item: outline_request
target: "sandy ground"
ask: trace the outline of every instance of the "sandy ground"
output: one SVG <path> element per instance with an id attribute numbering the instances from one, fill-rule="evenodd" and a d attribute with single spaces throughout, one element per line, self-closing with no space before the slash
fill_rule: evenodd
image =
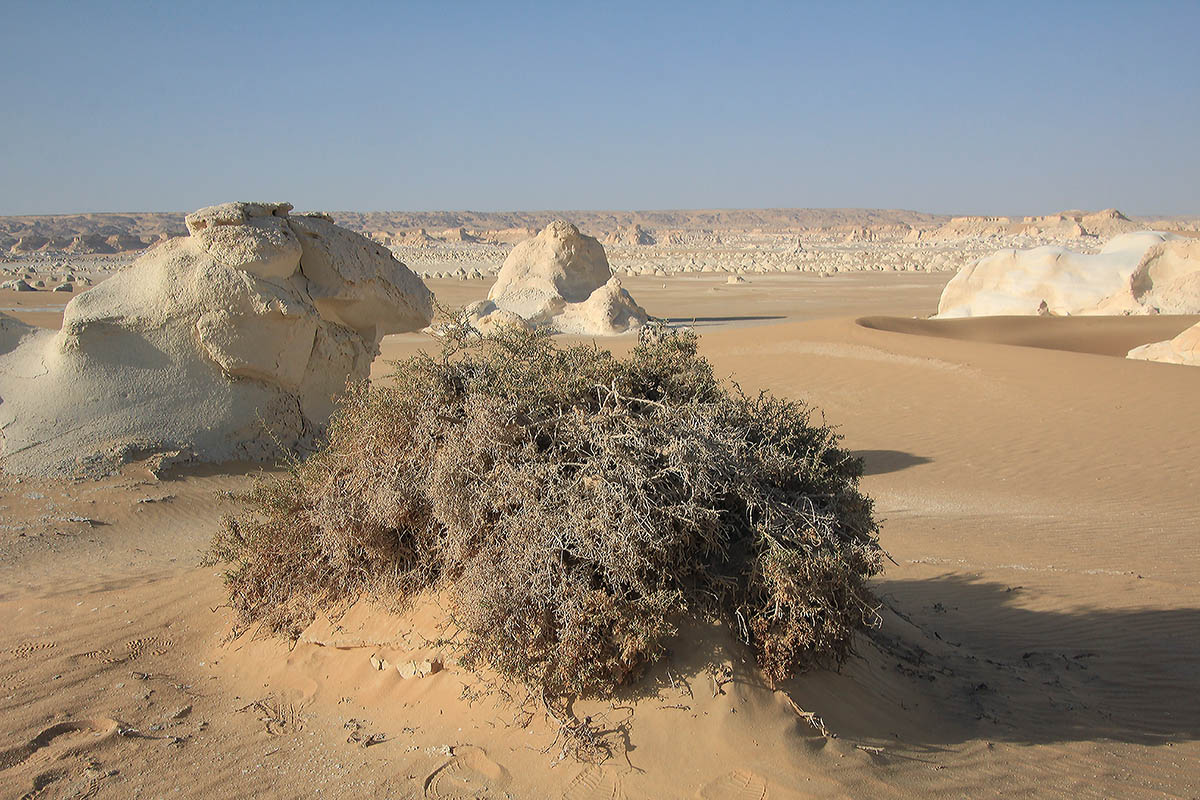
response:
<path id="1" fill-rule="evenodd" d="M 1200 435 L 1191 410 L 1200 391 L 1200 369 L 1127 360 L 1111 355 L 1190 325 L 1198 318 L 926 320 L 948 275 L 852 274 L 832 276 L 758 276 L 732 287 L 720 276 L 628 279 L 625 284 L 652 314 L 697 322 L 705 355 L 747 390 L 765 388 L 818 405 L 867 463 L 866 487 L 884 521 L 881 539 L 895 561 L 876 582 L 884 623 L 839 674 L 813 672 L 773 692 L 746 662 L 746 655 L 720 627 L 689 625 L 662 666 L 616 701 L 576 705 L 613 733 L 614 756 L 598 767 L 560 759 L 555 726 L 506 688 L 464 672 L 449 659 L 441 672 L 415 680 L 372 668 L 372 654 L 396 663 L 440 655 L 432 609 L 401 618 L 357 607 L 337 624 L 317 624 L 296 647 L 250 634 L 233 641 L 218 568 L 198 566 L 219 516 L 238 507 L 228 493 L 246 486 L 254 467 L 227 465 L 155 479 L 136 466 L 101 482 L 0 482 L 0 797 L 225 797 L 803 798 L 812 797 L 1195 797 L 1200 795 L 1200 541 L 1197 537 Z M 483 282 L 430 281 L 443 303 L 459 304 L 487 293 Z M 406 335 L 387 339 L 375 375 L 426 341 Z M 57 323 L 41 292 L 23 318 L 52 327 Z M 819 713 L 828 738 L 800 714 Z"/>

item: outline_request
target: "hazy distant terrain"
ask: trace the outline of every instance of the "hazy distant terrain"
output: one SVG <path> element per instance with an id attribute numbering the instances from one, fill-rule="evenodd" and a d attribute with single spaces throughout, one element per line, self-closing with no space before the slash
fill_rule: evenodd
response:
<path id="1" fill-rule="evenodd" d="M 445 232 L 461 229 L 474 238 L 506 240 L 517 230 L 538 230 L 556 218 L 568 219 L 589 234 L 604 237 L 639 227 L 655 235 L 678 233 L 746 233 L 841 234 L 866 233 L 887 237 L 914 231 L 933 231 L 951 224 L 967 232 L 969 228 L 1034 225 L 1081 219 L 1090 215 L 1082 211 L 1067 211 L 1057 215 L 1017 218 L 943 215 L 896 209 L 728 209 L 629 211 L 502 211 L 496 212 L 450 211 L 401 212 L 387 211 L 327 211 L 339 225 L 379 238 L 423 231 L 438 239 Z M 185 234 L 184 212 L 139 212 L 14 216 L 0 216 L 0 252 L 12 250 L 23 237 L 27 241 L 16 252 L 68 251 L 74 241 L 78 251 L 114 236 L 140 239 L 146 245 L 165 237 Z M 1141 227 L 1152 225 L 1195 229 L 1200 218 L 1129 218 Z"/>
<path id="2" fill-rule="evenodd" d="M 720 209 L 710 210 L 614 211 L 517 211 L 495 212 L 453 211 L 403 212 L 374 211 L 370 212 L 344 211 L 329 212 L 337 224 L 365 233 L 426 229 L 433 232 L 460 227 L 479 232 L 523 228 L 540 228 L 556 218 L 565 218 L 591 234 L 608 234 L 620 228 L 635 225 L 653 229 L 743 231 L 790 231 L 835 226 L 905 225 L 911 227 L 934 227 L 949 220 L 949 216 L 898 210 L 859 209 Z M 21 236 L 36 236 L 69 241 L 75 236 L 129 234 L 150 242 L 164 234 L 172 236 L 185 234 L 184 212 L 141 212 L 137 213 L 99 213 L 0 217 L 0 249 L 7 250 Z"/>
<path id="3" fill-rule="evenodd" d="M 334 221 L 388 246 L 397 257 L 423 277 L 481 278 L 495 273 L 514 244 L 530 237 L 555 218 L 565 218 L 602 241 L 614 270 L 620 275 L 663 275 L 700 272 L 744 273 L 874 271 L 954 271 L 998 249 L 1060 244 L 1079 252 L 1096 252 L 1112 235 L 1149 228 L 1196 233 L 1200 228 L 1200 218 L 1131 218 L 1114 209 L 1019 217 L 950 216 L 903 210 L 869 209 L 717 209 L 640 211 L 529 211 L 329 212 Z M 182 212 L 146 212 L 0 217 L 0 259 L 14 265 L 5 271 L 12 276 L 50 274 L 107 272 L 125 261 L 121 254 L 133 254 L 169 237 L 186 234 Z M 97 264 L 79 263 L 82 256 L 99 257 Z"/>

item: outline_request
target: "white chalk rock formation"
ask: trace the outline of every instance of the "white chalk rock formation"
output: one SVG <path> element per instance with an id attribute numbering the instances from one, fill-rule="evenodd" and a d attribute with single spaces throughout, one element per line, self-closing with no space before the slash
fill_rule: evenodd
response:
<path id="1" fill-rule="evenodd" d="M 1168 233 L 1145 231 L 1114 236 L 1097 254 L 1080 254 L 1061 247 L 1040 247 L 1027 250 L 1003 249 L 964 268 L 945 286 L 938 305 L 938 317 L 961 317 L 991 315 L 1090 315 L 1101 314 L 1200 313 L 1200 240 L 1187 239 Z"/>
<path id="2" fill-rule="evenodd" d="M 491 334 L 505 328 L 514 328 L 529 330 L 534 327 L 527 320 L 514 312 L 498 308 L 490 301 L 485 300 L 473 303 L 465 307 L 464 311 L 467 321 L 481 333 L 485 335 Z"/>
<path id="3" fill-rule="evenodd" d="M 199 210 L 185 218 L 190 235 L 163 243 L 108 280 L 74 298 L 66 307 L 61 331 L 41 331 L 6 318 L 0 334 L 0 451 L 5 469 L 17 472 L 75 473 L 104 470 L 129 457 L 165 453 L 207 461 L 277 459 L 280 448 L 305 447 L 324 426 L 348 379 L 365 380 L 383 334 L 421 329 L 432 319 L 431 296 L 422 282 L 384 248 L 320 215 L 289 215 L 289 204 L 230 203 Z"/>
<path id="4" fill-rule="evenodd" d="M 641 246 L 647 246 L 657 244 L 654 236 L 640 225 L 636 224 L 619 228 L 606 236 L 604 243 L 611 246 L 624 246 L 628 247 Z"/>
<path id="5" fill-rule="evenodd" d="M 1152 313 L 1175 314 L 1200 314 L 1200 239 L 1172 237 L 1147 249 L 1131 274 L 1127 292 L 1118 293 L 1103 306 L 1106 313 L 1147 313 L 1139 309 L 1151 309 Z"/>
<path id="6" fill-rule="evenodd" d="M 1200 323 L 1183 331 L 1171 340 L 1144 345 L 1133 349 L 1128 352 L 1127 358 L 1155 361 L 1165 363 L 1200 366 Z"/>
<path id="7" fill-rule="evenodd" d="M 557 219 L 534 237 L 515 246 L 501 268 L 486 301 L 474 304 L 466 310 L 470 321 L 482 330 L 494 324 L 514 324 L 513 315 L 529 325 L 549 327 L 557 332 L 586 335 L 616 335 L 635 329 L 646 322 L 647 314 L 633 299 L 613 274 L 602 245 L 595 238 L 582 234 L 573 224 Z"/>

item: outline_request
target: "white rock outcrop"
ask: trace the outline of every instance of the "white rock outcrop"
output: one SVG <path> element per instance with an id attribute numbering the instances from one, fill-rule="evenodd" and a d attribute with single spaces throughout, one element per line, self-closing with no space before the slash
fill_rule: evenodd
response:
<path id="1" fill-rule="evenodd" d="M 1186 329 L 1171 340 L 1144 345 L 1128 351 L 1128 358 L 1155 361 L 1165 363 L 1200 366 L 1200 323 Z"/>
<path id="2" fill-rule="evenodd" d="M 1116 295 L 1105 309 L 1107 313 L 1145 313 L 1138 309 L 1152 309 L 1153 313 L 1174 314 L 1200 314 L 1200 239 L 1173 237 L 1146 250 L 1130 277 L 1128 292 Z"/>
<path id="3" fill-rule="evenodd" d="M 622 246 L 626 247 L 649 246 L 656 244 L 656 238 L 640 224 L 635 224 L 619 228 L 606 236 L 604 243 L 611 246 Z"/>
<path id="4" fill-rule="evenodd" d="M 1146 231 L 1115 236 L 1097 254 L 1080 254 L 1061 247 L 1039 247 L 1027 250 L 1003 249 L 960 270 L 944 289 L 938 305 L 938 317 L 961 317 L 991 315 L 1090 315 L 1101 314 L 1200 313 L 1200 240 L 1184 238 L 1168 233 Z"/>
<path id="5" fill-rule="evenodd" d="M 471 305 L 466 310 L 469 321 L 482 331 L 501 325 L 546 326 L 558 332 L 585 335 L 616 335 L 636 329 L 647 321 L 647 314 L 633 299 L 613 274 L 602 245 L 595 238 L 582 234 L 573 224 L 557 219 L 535 236 L 515 246 L 504 262 L 486 300 Z"/>
<path id="6" fill-rule="evenodd" d="M 186 217 L 189 235 L 164 242 L 107 280 L 68 302 L 60 332 L 36 329 L 9 318 L 0 319 L 0 445 L 4 468 L 16 472 L 74 473 L 104 470 L 130 457 L 166 453 L 206 461 L 277 459 L 281 450 L 307 446 L 326 423 L 348 380 L 365 380 L 383 334 L 421 329 L 432 319 L 432 298 L 424 284 L 386 249 L 320 215 L 290 215 L 290 204 L 229 203 L 200 210 Z"/>

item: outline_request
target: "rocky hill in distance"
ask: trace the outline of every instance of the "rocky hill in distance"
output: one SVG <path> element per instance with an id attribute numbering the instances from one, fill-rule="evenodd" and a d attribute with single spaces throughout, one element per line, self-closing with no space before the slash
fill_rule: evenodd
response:
<path id="1" fill-rule="evenodd" d="M 835 228 L 892 227 L 927 229 L 948 221 L 951 217 L 907 211 L 863 209 L 736 209 L 730 210 L 477 212 L 467 211 L 397 212 L 328 212 L 338 224 L 377 239 L 407 237 L 414 243 L 421 240 L 421 231 L 433 232 L 428 239 L 447 241 L 493 240 L 506 241 L 517 235 L 532 235 L 555 219 L 566 219 L 593 235 L 603 237 L 639 226 L 644 229 L 686 232 L 794 232 Z M 141 212 L 137 213 L 100 213 L 0 217 L 0 252 L 28 253 L 37 252 L 111 253 L 142 248 L 167 237 L 186 235 L 183 212 Z"/>
<path id="2" fill-rule="evenodd" d="M 1110 237 L 1130 231 L 1150 229 L 1200 233 L 1200 218 L 1130 218 L 1114 208 L 1095 212 L 1073 210 L 1050 215 L 1021 217 L 949 216 L 902 210 L 872 209 L 715 209 L 639 211 L 387 212 L 329 212 L 335 223 L 363 234 L 390 248 L 399 258 L 424 277 L 476 278 L 495 273 L 514 244 L 529 238 L 555 219 L 564 219 L 601 240 L 617 273 L 639 275 L 696 272 L 830 272 L 872 270 L 951 271 L 998 249 L 1055 244 L 1093 253 Z M 134 253 L 186 232 L 183 213 L 147 212 L 0 217 L 0 259 L 11 263 L 51 259 L 62 272 L 73 257 Z"/>

